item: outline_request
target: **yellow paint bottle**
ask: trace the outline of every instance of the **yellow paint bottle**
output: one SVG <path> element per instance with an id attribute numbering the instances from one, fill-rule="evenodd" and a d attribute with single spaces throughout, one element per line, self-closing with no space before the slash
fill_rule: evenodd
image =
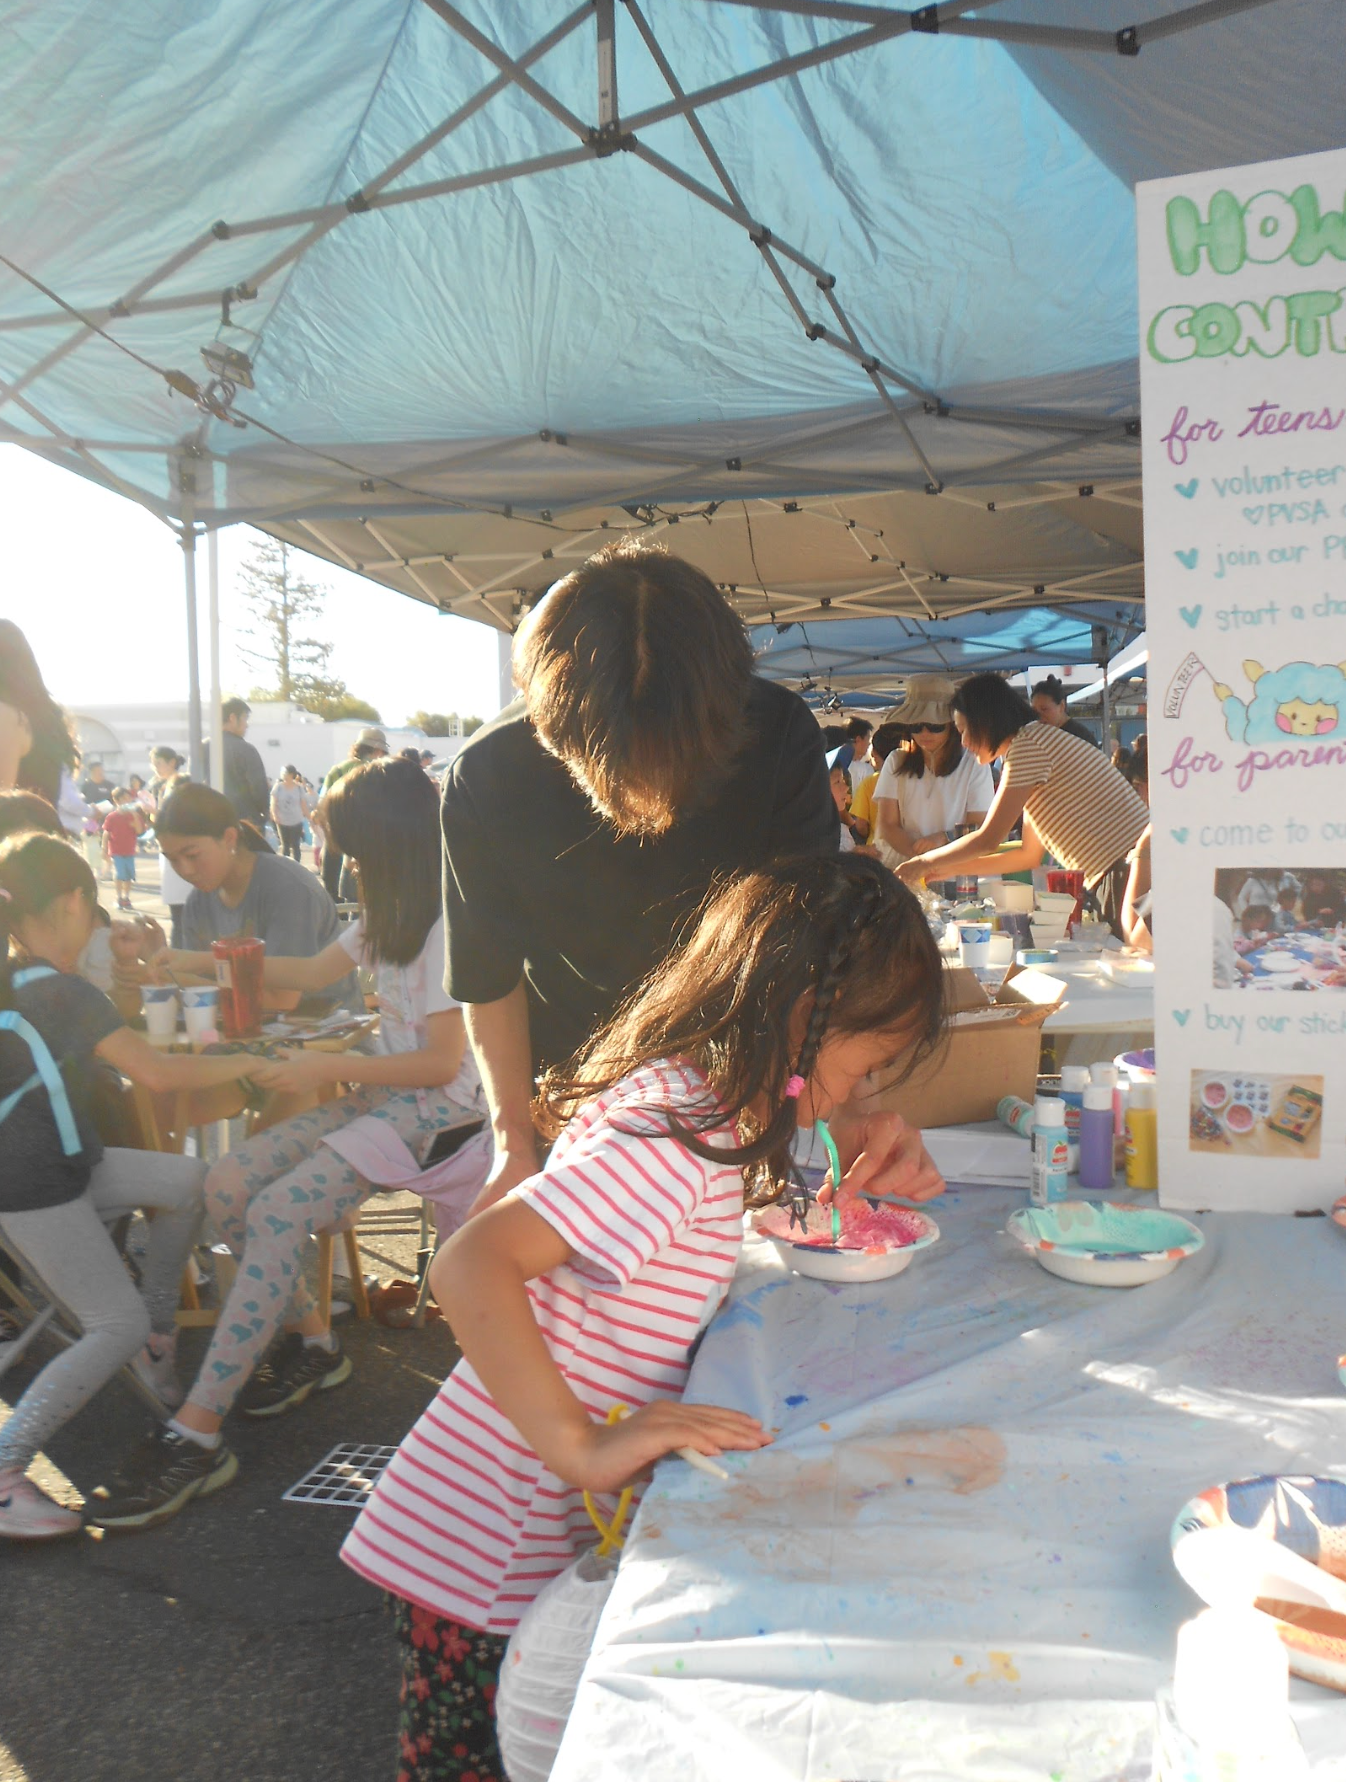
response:
<path id="1" fill-rule="evenodd" d="M 1156 1095 L 1154 1082 L 1132 1082 L 1126 1114 L 1125 1147 L 1125 1180 L 1129 1188 L 1141 1190 L 1158 1190 L 1157 1122 Z"/>

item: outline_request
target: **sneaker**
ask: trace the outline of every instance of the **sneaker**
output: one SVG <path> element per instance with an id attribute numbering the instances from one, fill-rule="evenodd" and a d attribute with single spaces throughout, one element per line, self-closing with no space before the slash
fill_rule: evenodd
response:
<path id="1" fill-rule="evenodd" d="M 59 1538 L 76 1533 L 84 1526 L 81 1514 L 53 1501 L 31 1480 L 15 1468 L 0 1472 L 0 1538 L 37 1541 Z"/>
<path id="2" fill-rule="evenodd" d="M 161 1339 L 160 1347 L 153 1338 L 130 1363 L 132 1372 L 157 1398 L 165 1407 L 175 1410 L 183 1403 L 186 1393 L 176 1370 L 176 1343 L 173 1337 Z"/>
<path id="3" fill-rule="evenodd" d="M 293 1333 L 284 1338 L 258 1366 L 239 1397 L 237 1408 L 246 1415 L 257 1418 L 274 1416 L 302 1403 L 314 1390 L 325 1391 L 342 1384 L 351 1374 L 351 1364 L 338 1343 L 333 1351 L 305 1343 L 301 1335 Z"/>
<path id="4" fill-rule="evenodd" d="M 237 1458 L 222 1441 L 213 1450 L 180 1435 L 163 1424 L 142 1440 L 117 1470 L 109 1487 L 99 1487 L 88 1501 L 88 1520 L 98 1527 L 133 1529 L 152 1527 L 176 1515 L 193 1497 L 209 1495 L 231 1482 L 238 1470 Z"/>

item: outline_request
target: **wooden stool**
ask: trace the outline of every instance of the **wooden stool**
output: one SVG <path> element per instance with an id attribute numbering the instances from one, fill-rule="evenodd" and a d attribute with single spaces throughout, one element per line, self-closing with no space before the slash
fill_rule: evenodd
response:
<path id="1" fill-rule="evenodd" d="M 333 1249 L 335 1236 L 343 1237 L 352 1286 L 353 1308 L 358 1319 L 367 1320 L 371 1317 L 369 1302 L 363 1279 L 363 1267 L 355 1226 L 344 1226 L 339 1232 L 327 1231 L 317 1234 L 318 1252 L 317 1285 L 319 1310 L 325 1323 L 330 1327 L 333 1278 Z"/>

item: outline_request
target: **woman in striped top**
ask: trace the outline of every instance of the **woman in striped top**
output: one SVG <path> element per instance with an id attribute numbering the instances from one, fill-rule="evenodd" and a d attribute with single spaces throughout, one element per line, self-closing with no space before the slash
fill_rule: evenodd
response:
<path id="1" fill-rule="evenodd" d="M 490 1703 L 508 1635 L 532 1600 L 592 1539 L 581 1493 L 594 1493 L 610 1515 L 616 1492 L 662 1457 L 685 1446 L 707 1454 L 759 1448 L 771 1439 L 757 1420 L 733 1409 L 681 1402 L 692 1346 L 724 1297 L 740 1250 L 745 1186 L 756 1200 L 776 1198 L 788 1176 L 795 1129 L 841 1109 L 866 1074 L 900 1058 L 916 1064 L 939 1040 L 943 1015 L 940 957 L 915 901 L 878 862 L 845 856 L 793 863 L 731 881 L 707 907 L 695 931 L 570 1065 L 545 1077 L 536 1107 L 541 1128 L 557 1140 L 545 1168 L 457 1232 L 432 1264 L 432 1282 L 464 1357 L 399 1449 L 342 1548 L 346 1564 L 392 1594 L 404 1674 L 399 1782 L 501 1776 Z M 842 1117 L 833 1123 L 844 1167 L 841 1191 L 929 1198 L 943 1187 L 919 1139 L 894 1116 Z M 614 1404 L 632 1413 L 609 1425 Z"/>
<path id="2" fill-rule="evenodd" d="M 1128 859 L 1150 817 L 1145 803 L 1097 747 L 1037 719 L 1031 705 L 1001 677 L 987 672 L 962 683 L 951 704 L 964 747 L 981 762 L 1004 761 L 1000 784 L 990 809 L 976 831 L 953 843 L 908 859 L 897 871 L 908 885 L 965 873 L 1002 873 L 1036 867 L 1050 853 L 1064 868 L 1081 871 L 1106 920 L 1116 929 L 1128 873 Z M 1021 818 L 1024 837 L 1018 847 L 997 851 Z"/>

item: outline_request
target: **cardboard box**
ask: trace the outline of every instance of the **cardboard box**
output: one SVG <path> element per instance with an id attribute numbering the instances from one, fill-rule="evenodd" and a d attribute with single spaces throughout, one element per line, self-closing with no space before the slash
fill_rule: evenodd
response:
<path id="1" fill-rule="evenodd" d="M 959 966 L 946 966 L 946 997 L 951 1016 L 948 1046 L 903 1083 L 878 1074 L 859 1088 L 854 1103 L 857 1112 L 893 1111 L 922 1129 L 993 1119 L 1001 1097 L 1011 1094 L 1032 1102 L 1036 1092 L 1042 1025 L 1061 1004 L 1068 988 L 1063 981 L 1034 968 L 1012 968 L 995 999 L 990 998 L 973 973 Z"/>

